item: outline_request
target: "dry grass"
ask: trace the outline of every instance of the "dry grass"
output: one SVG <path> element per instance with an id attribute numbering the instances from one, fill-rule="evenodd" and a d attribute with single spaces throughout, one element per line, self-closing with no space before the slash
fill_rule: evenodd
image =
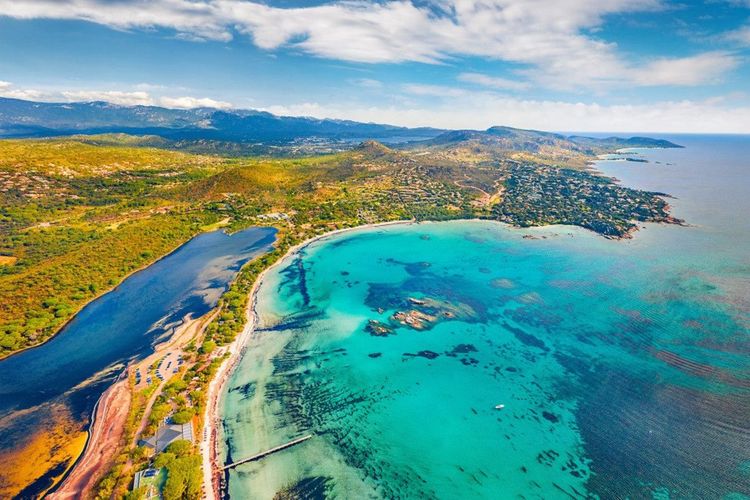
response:
<path id="1" fill-rule="evenodd" d="M 9 266 L 16 264 L 17 258 L 12 256 L 6 256 L 0 255 L 0 265 L 4 265 Z"/>

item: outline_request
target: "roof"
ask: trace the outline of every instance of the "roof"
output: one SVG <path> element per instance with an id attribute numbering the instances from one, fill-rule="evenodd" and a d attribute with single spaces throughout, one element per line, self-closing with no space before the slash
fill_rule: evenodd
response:
<path id="1" fill-rule="evenodd" d="M 164 424 L 159 427 L 155 435 L 145 440 L 140 440 L 139 445 L 148 447 L 154 449 L 156 453 L 162 452 L 173 442 L 177 440 L 186 440 L 192 442 L 194 441 L 192 422 L 185 424 Z"/>

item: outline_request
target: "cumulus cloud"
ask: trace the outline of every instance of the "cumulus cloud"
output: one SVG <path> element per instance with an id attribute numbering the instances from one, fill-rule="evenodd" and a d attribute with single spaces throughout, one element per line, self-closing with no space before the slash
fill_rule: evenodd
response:
<path id="1" fill-rule="evenodd" d="M 339 114 L 339 110 L 323 106 L 318 103 L 305 102 L 288 106 L 286 105 L 274 105 L 259 108 L 259 110 L 264 111 L 281 116 L 296 116 L 322 118 L 329 118 L 352 119 L 350 118 L 344 118 L 343 114 Z M 378 108 L 372 108 L 374 112 Z"/>
<path id="2" fill-rule="evenodd" d="M 119 105 L 154 105 L 154 100 L 147 92 L 141 91 L 132 92 L 115 90 L 108 90 L 104 91 L 98 90 L 44 90 L 28 88 L 21 88 L 7 81 L 0 81 L 0 97 L 47 102 L 104 101 Z"/>
<path id="3" fill-rule="evenodd" d="M 186 96 L 181 97 L 162 97 L 159 101 L 162 106 L 172 108 L 185 109 L 203 107 L 223 109 L 227 109 L 232 107 L 232 104 L 228 102 L 216 100 L 209 98 L 198 98 Z"/>
<path id="4" fill-rule="evenodd" d="M 198 97 L 186 96 L 174 97 L 166 95 L 155 96 L 144 90 L 127 91 L 117 90 L 40 90 L 19 88 L 8 81 L 0 81 L 0 97 L 4 97 L 45 102 L 81 102 L 102 101 L 121 106 L 133 106 L 137 105 L 152 106 L 158 105 L 171 108 L 186 109 L 200 107 L 208 107 L 220 109 L 225 109 L 233 107 L 231 103 L 206 97 Z M 169 90 L 164 86 L 148 85 L 149 88 Z M 135 88 L 144 88 L 144 84 L 138 84 Z"/>
<path id="5" fill-rule="evenodd" d="M 738 66 L 740 58 L 726 52 L 716 51 L 718 52 L 710 52 L 691 57 L 672 59 L 661 59 L 650 62 L 642 68 L 635 72 L 634 80 L 641 85 L 677 85 L 690 86 L 713 83 L 722 75 Z"/>
<path id="6" fill-rule="evenodd" d="M 623 132 L 642 133 L 646 132 L 735 133 L 750 133 L 750 106 L 734 106 L 714 100 L 698 101 L 667 101 L 644 105 L 605 105 L 593 103 L 517 99 L 483 94 L 466 93 L 448 100 L 445 105 L 424 107 L 382 106 L 359 106 L 351 104 L 322 105 L 317 103 L 268 107 L 268 111 L 283 115 L 302 115 L 323 118 L 344 118 L 368 122 L 390 123 L 407 126 L 430 126 L 455 129 L 459 128 L 484 129 L 494 125 L 507 125 L 522 128 L 538 128 L 544 123 L 544 130 L 604 132 Z"/>
<path id="7" fill-rule="evenodd" d="M 20 89 L 15 87 L 11 82 L 5 81 L 0 81 L 0 97 L 28 100 L 33 100 L 38 99 L 44 96 L 44 93 L 33 89 Z"/>
<path id="8" fill-rule="evenodd" d="M 196 38 L 229 41 L 232 37 L 225 24 L 226 20 L 221 17 L 215 1 L 169 0 L 1 0 L 0 5 L 0 15 L 21 19 L 35 19 L 39 18 L 87 21 L 121 29 L 166 27 L 182 33 L 188 33 Z"/>
<path id="9" fill-rule="evenodd" d="M 93 101 L 103 101 L 118 105 L 126 106 L 141 105 L 152 105 L 156 102 L 147 92 L 143 91 L 128 92 L 120 91 L 99 91 L 77 90 L 75 91 L 62 91 L 61 94 L 66 100 L 71 102 L 82 101 L 88 102 Z"/>
<path id="10" fill-rule="evenodd" d="M 592 35 L 608 15 L 662 9 L 661 0 L 463 0 L 395 0 L 376 2 L 357 0 L 340 1 L 307 7 L 281 8 L 246 0 L 0 0 L 0 14 L 21 19 L 50 18 L 83 20 L 122 29 L 164 28 L 174 30 L 184 38 L 228 41 L 239 34 L 250 37 L 258 47 L 268 50 L 291 48 L 320 57 L 364 63 L 390 63 L 413 62 L 444 64 L 462 56 L 508 61 L 525 66 L 524 75 L 540 84 L 570 89 L 624 82 L 634 85 L 681 85 L 688 70 L 703 71 L 705 81 L 712 81 L 731 68 L 730 64 L 708 64 L 706 59 L 717 56 L 714 52 L 676 60 L 665 59 L 652 63 L 659 76 L 650 80 L 633 64 L 622 57 L 615 45 Z M 497 79 L 494 86 L 510 83 Z"/>

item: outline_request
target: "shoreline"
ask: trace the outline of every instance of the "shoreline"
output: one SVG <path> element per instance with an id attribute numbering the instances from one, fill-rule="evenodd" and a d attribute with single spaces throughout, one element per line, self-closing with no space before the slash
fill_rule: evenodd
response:
<path id="1" fill-rule="evenodd" d="M 258 292 L 263 284 L 267 273 L 312 244 L 330 237 L 350 232 L 400 225 L 406 226 L 442 222 L 429 220 L 421 221 L 410 219 L 367 224 L 352 227 L 333 230 L 307 239 L 289 248 L 283 256 L 259 274 L 249 293 L 249 298 L 245 313 L 247 321 L 242 331 L 233 342 L 228 345 L 226 353 L 230 355 L 224 360 L 209 384 L 207 392 L 207 403 L 204 415 L 204 426 L 199 445 L 202 460 L 203 498 L 207 500 L 222 500 L 222 476 L 220 459 L 219 438 L 218 430 L 221 423 L 219 405 L 224 388 L 237 365 L 241 360 L 247 342 L 255 331 L 258 320 L 257 308 Z M 522 229 L 547 228 L 555 225 L 536 226 L 528 228 L 520 228 L 500 221 L 477 218 L 465 218 L 463 219 L 452 219 L 451 222 L 461 221 L 470 222 L 491 222 L 511 228 Z M 595 234 L 599 234 L 581 226 L 560 225 L 567 227 L 575 227 Z"/>
<path id="2" fill-rule="evenodd" d="M 0 363 L 5 360 L 29 350 L 41 347 L 62 333 L 63 331 L 81 312 L 85 308 L 108 294 L 113 292 L 119 287 L 128 279 L 136 274 L 145 270 L 160 261 L 170 256 L 179 250 L 185 245 L 201 234 L 213 232 L 201 230 L 193 234 L 187 239 L 159 257 L 129 272 L 125 275 L 112 287 L 106 290 L 87 301 L 74 311 L 71 317 L 61 324 L 54 333 L 42 341 L 36 344 L 24 347 L 18 350 L 4 356 L 0 356 Z M 221 227 L 214 230 L 221 230 Z"/>
<path id="3" fill-rule="evenodd" d="M 116 381 L 104 392 L 98 400 L 92 413 L 92 419 L 87 432 L 88 436 L 83 451 L 58 484 L 48 491 L 48 498 L 53 499 L 81 498 L 89 495 L 100 478 L 103 467 L 109 464 L 116 454 L 117 450 L 117 445 L 121 438 L 128 412 L 132 399 L 127 377 L 122 378 L 123 371 Z"/>
<path id="4" fill-rule="evenodd" d="M 165 352 L 179 344 L 184 345 L 192 339 L 216 315 L 217 307 L 194 319 L 189 313 L 182 318 L 169 339 L 156 345 L 153 352 L 144 358 L 127 365 L 108 388 L 101 394 L 92 411 L 91 420 L 86 430 L 87 438 L 83 450 L 59 481 L 48 490 L 48 496 L 52 499 L 80 498 L 85 497 L 90 493 L 119 451 L 124 428 L 134 396 L 133 389 L 129 384 L 130 373 L 133 368 L 143 364 L 150 365 Z"/>
<path id="5" fill-rule="evenodd" d="M 202 461 L 204 488 L 204 498 L 211 500 L 219 500 L 221 496 L 221 476 L 217 473 L 222 464 L 219 464 L 219 453 L 218 430 L 220 422 L 218 407 L 224 387 L 237 364 L 241 359 L 245 345 L 257 326 L 257 292 L 263 284 L 267 272 L 271 271 L 289 258 L 314 243 L 330 237 L 350 232 L 397 225 L 410 225 L 427 224 L 441 221 L 419 221 L 411 219 L 368 224 L 352 227 L 333 230 L 307 239 L 289 248 L 286 253 L 270 266 L 261 272 L 250 290 L 246 314 L 247 321 L 242 331 L 233 342 L 228 345 L 226 353 L 230 356 L 224 360 L 209 385 L 207 395 L 207 405 L 204 414 L 204 427 L 199 447 Z M 590 229 L 575 225 L 557 224 L 534 226 L 523 228 L 495 220 L 478 218 L 453 219 L 450 221 L 475 221 L 492 222 L 512 228 L 522 229 L 548 228 L 553 226 L 574 227 L 601 236 L 605 236 Z M 634 237 L 630 234 L 626 237 L 612 238 L 604 237 L 611 241 L 621 241 L 630 239 Z"/>
<path id="6" fill-rule="evenodd" d="M 257 325 L 258 316 L 256 311 L 258 290 L 263 285 L 266 273 L 274 269 L 289 258 L 316 242 L 345 233 L 398 225 L 428 224 L 436 221 L 419 221 L 412 219 L 367 224 L 332 230 L 309 238 L 289 248 L 286 253 L 270 266 L 261 272 L 250 290 L 248 304 L 245 312 L 247 321 L 242 331 L 232 343 L 228 344 L 225 353 L 228 357 L 223 361 L 207 388 L 207 404 L 204 413 L 204 427 L 198 444 L 202 462 L 202 472 L 204 487 L 204 498 L 213 499 L 220 499 L 221 476 L 216 474 L 219 469 L 219 437 L 218 433 L 220 421 L 218 407 L 224 387 L 242 357 L 244 348 Z M 122 381 L 121 376 L 102 394 L 92 413 L 92 420 L 87 430 L 88 435 L 85 447 L 74 463 L 60 481 L 50 489 L 52 498 L 67 498 L 72 494 L 65 490 L 72 479 L 88 471 L 79 472 L 80 466 L 86 462 L 90 453 L 101 452 L 102 443 L 94 443 L 93 438 L 100 430 L 100 426 L 109 420 L 106 410 L 109 406 L 106 397 Z M 173 337 L 180 337 L 184 331 L 198 322 L 203 329 L 218 310 L 215 308 L 198 318 L 183 318 L 183 323 L 173 332 Z M 186 244 L 188 240 L 144 268 L 133 271 L 129 276 L 141 271 L 156 262 L 170 255 Z M 149 358 L 155 356 L 172 342 L 168 341 L 158 346 Z M 454 220 L 471 221 L 489 221 L 481 218 L 456 219 Z M 498 221 L 491 221 L 509 227 L 517 227 Z M 105 409 L 100 416 L 96 417 L 102 405 Z M 104 294 L 109 293 L 118 287 L 121 283 Z M 128 372 L 131 367 L 127 367 L 123 373 Z M 109 440 L 104 438 L 105 446 Z M 581 229 L 598 234 L 585 228 Z M 191 239 L 203 232 L 198 232 Z M 547 225 L 535 227 L 551 227 Z M 97 471 L 89 471 L 90 475 Z"/>
<path id="7" fill-rule="evenodd" d="M 220 421 L 218 407 L 223 390 L 237 364 L 241 360 L 243 351 L 248 339 L 254 332 L 257 325 L 258 315 L 256 310 L 258 291 L 263 284 L 267 273 L 295 254 L 316 242 L 332 236 L 354 231 L 397 225 L 408 225 L 421 223 L 414 220 L 398 220 L 379 223 L 368 224 L 352 227 L 333 230 L 307 239 L 289 248 L 286 253 L 270 266 L 261 272 L 250 290 L 246 314 L 247 321 L 242 331 L 233 342 L 228 345 L 227 352 L 229 356 L 222 363 L 209 385 L 207 393 L 207 403 L 204 415 L 204 427 L 200 443 L 200 450 L 202 459 L 204 498 L 210 500 L 218 500 L 221 496 L 221 475 L 216 473 L 220 470 L 218 432 Z"/>

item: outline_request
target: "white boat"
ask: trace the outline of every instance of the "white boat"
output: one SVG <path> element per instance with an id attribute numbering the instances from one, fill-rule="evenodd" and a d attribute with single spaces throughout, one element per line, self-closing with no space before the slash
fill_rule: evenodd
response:
<path id="1" fill-rule="evenodd" d="M 503 404 L 499 404 L 495 406 L 495 409 L 500 410 L 504 409 L 505 405 Z"/>

